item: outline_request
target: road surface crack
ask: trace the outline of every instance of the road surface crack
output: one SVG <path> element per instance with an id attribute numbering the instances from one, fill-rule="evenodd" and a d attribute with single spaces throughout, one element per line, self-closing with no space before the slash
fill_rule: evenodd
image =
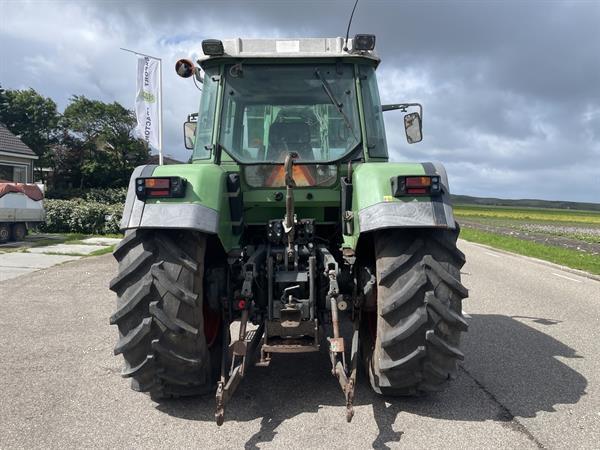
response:
<path id="1" fill-rule="evenodd" d="M 533 434 L 529 429 L 516 418 L 509 408 L 499 401 L 493 393 L 489 390 L 467 370 L 464 366 L 460 365 L 459 368 L 480 388 L 501 411 L 499 419 L 510 423 L 511 429 L 526 436 L 531 441 L 539 448 L 542 449 L 546 448 Z"/>

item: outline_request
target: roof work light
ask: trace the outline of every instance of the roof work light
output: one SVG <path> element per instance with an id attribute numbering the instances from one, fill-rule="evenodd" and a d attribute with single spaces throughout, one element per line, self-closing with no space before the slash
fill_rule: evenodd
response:
<path id="1" fill-rule="evenodd" d="M 224 54 L 224 49 L 223 44 L 221 40 L 213 39 L 207 39 L 202 41 L 202 49 L 204 54 L 208 56 L 220 56 Z"/>
<path id="2" fill-rule="evenodd" d="M 356 34 L 352 42 L 353 50 L 364 51 L 370 51 L 374 50 L 376 38 L 375 35 L 365 34 Z"/>

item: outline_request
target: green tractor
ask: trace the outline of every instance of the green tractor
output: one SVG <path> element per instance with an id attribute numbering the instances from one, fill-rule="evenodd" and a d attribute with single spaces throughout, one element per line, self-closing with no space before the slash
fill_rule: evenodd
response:
<path id="1" fill-rule="evenodd" d="M 324 344 L 330 356 L 332 373 L 338 380 L 347 404 L 347 421 L 351 421 L 358 367 L 362 366 L 373 390 L 384 395 L 403 396 L 438 391 L 457 374 L 460 334 L 468 328 L 460 306 L 467 293 L 459 278 L 465 257 L 455 244 L 460 230 L 453 217 L 445 168 L 438 163 L 389 163 L 382 112 L 402 110 L 408 143 L 421 141 L 422 107 L 413 103 L 386 105 L 380 103 L 375 71 L 380 61 L 374 52 L 375 36 L 358 35 L 348 41 L 341 38 L 204 40 L 202 46 L 204 56 L 196 62 L 181 59 L 175 67 L 179 75 L 203 83 L 199 111 L 184 124 L 185 146 L 193 150 L 189 164 L 136 167 L 132 175 L 122 221 L 125 236 L 114 252 L 120 268 L 109 286 L 117 295 L 117 309 L 110 319 L 120 330 L 115 352 L 124 356 L 123 376 L 131 378 L 132 388 L 157 398 L 199 395 L 216 389 L 216 422 L 222 425 L 225 406 L 251 365 L 268 366 L 272 358 L 284 358 L 286 353 L 317 352 Z M 345 320 L 348 333 L 340 331 Z"/>

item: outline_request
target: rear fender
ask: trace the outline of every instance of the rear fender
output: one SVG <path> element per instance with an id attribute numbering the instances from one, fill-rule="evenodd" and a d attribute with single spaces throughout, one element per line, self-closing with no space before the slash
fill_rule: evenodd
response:
<path id="1" fill-rule="evenodd" d="M 357 166 L 353 174 L 353 210 L 355 221 L 355 235 L 381 229 L 396 228 L 437 228 L 454 229 L 456 225 L 453 214 L 446 171 L 442 163 L 365 163 Z M 400 175 L 439 175 L 442 187 L 442 194 L 435 196 L 403 197 L 398 198 L 392 195 L 391 178 Z"/>
<path id="2" fill-rule="evenodd" d="M 130 181 L 122 219 L 120 226 L 122 231 L 139 228 L 166 229 L 184 229 L 198 231 L 209 234 L 217 234 L 225 250 L 230 249 L 236 240 L 231 231 L 231 221 L 228 198 L 226 191 L 227 172 L 220 166 L 209 164 L 182 164 L 161 166 L 151 165 L 139 166 L 133 171 Z M 152 176 L 178 176 L 187 179 L 185 198 L 146 199 L 146 201 L 139 200 L 135 193 L 135 178 Z"/>

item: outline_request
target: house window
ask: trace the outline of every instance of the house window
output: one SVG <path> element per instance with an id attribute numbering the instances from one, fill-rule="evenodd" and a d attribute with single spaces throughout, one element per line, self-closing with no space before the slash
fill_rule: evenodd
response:
<path id="1" fill-rule="evenodd" d="M 4 165 L 0 165 L 0 180 L 12 181 L 13 175 L 13 167 L 11 166 Z"/>
<path id="2" fill-rule="evenodd" d="M 14 168 L 13 177 L 13 181 L 21 183 L 26 183 L 27 181 L 27 172 L 26 167 L 22 166 L 15 166 Z"/>
<path id="3" fill-rule="evenodd" d="M 27 170 L 26 166 L 15 166 L 4 164 L 0 164 L 0 180 L 4 180 L 13 182 L 26 183 L 27 181 Z"/>

